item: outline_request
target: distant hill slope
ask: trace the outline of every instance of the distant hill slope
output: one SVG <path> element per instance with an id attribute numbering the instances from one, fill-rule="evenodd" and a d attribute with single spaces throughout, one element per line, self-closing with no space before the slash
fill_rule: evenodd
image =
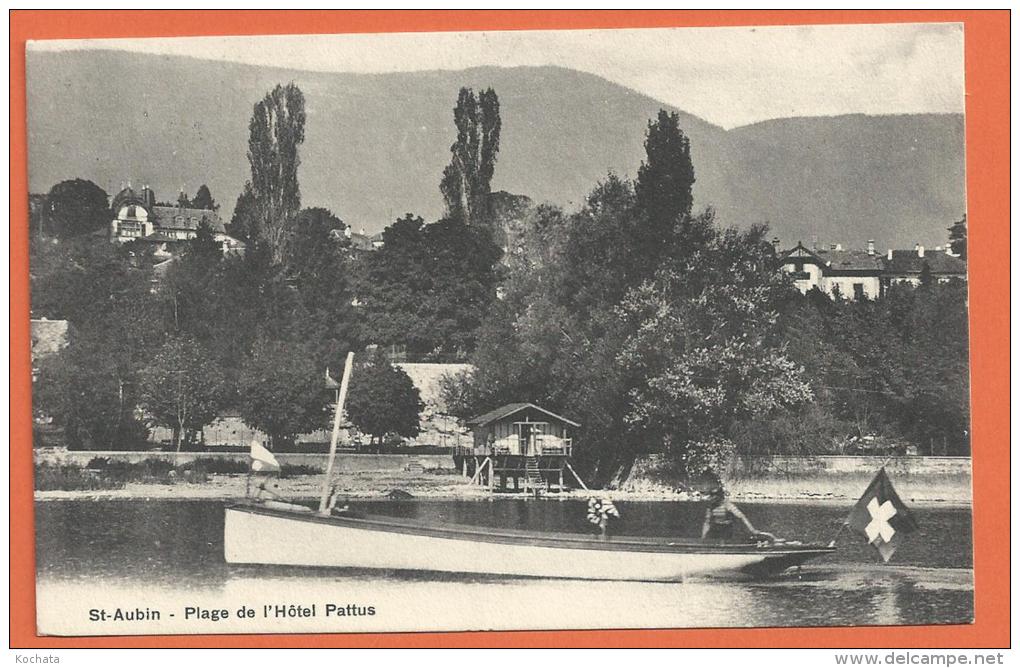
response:
<path id="1" fill-rule="evenodd" d="M 459 86 L 494 87 L 501 99 L 503 131 L 494 187 L 573 209 L 608 170 L 633 177 L 642 158 L 646 122 L 665 104 L 593 75 L 560 68 L 481 68 L 472 70 L 368 75 L 275 70 L 222 62 L 107 51 L 30 53 L 28 60 L 29 150 L 30 190 L 42 193 L 61 179 L 87 177 L 114 194 L 122 181 L 151 185 L 162 199 L 171 199 L 182 185 L 190 194 L 206 182 L 228 218 L 247 174 L 247 134 L 252 105 L 276 83 L 295 81 L 307 96 L 308 120 L 300 177 L 304 205 L 326 206 L 355 227 L 375 232 L 408 210 L 434 220 L 443 209 L 437 185 L 454 136 L 452 110 Z M 958 115 L 856 116 L 775 120 L 727 131 L 681 111 L 683 128 L 691 137 L 696 173 L 696 207 L 715 206 L 722 223 L 740 225 L 768 220 L 785 243 L 813 237 L 859 246 L 872 237 L 881 245 L 942 244 L 946 227 L 964 212 L 963 119 Z"/>

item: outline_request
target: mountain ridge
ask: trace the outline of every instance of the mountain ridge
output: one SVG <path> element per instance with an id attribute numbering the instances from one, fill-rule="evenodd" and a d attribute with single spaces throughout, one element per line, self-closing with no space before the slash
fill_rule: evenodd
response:
<path id="1" fill-rule="evenodd" d="M 171 199 L 182 184 L 190 193 L 207 182 L 227 219 L 247 174 L 247 128 L 252 106 L 275 84 L 292 80 L 306 93 L 308 121 L 299 174 L 304 206 L 326 206 L 354 227 L 374 232 L 409 210 L 432 220 L 442 214 L 438 183 L 454 137 L 452 110 L 459 86 L 493 87 L 500 96 L 504 129 L 493 187 L 573 209 L 608 171 L 633 178 L 642 159 L 645 128 L 660 108 L 681 113 L 681 126 L 690 137 L 696 177 L 695 207 L 713 206 L 721 224 L 743 226 L 768 220 L 786 245 L 813 238 L 861 247 L 871 237 L 880 245 L 944 244 L 946 228 L 964 212 L 963 117 L 955 114 L 926 114 L 807 116 L 762 121 L 728 130 L 596 75 L 557 66 L 476 67 L 465 70 L 391 73 L 341 73 L 260 67 L 182 56 L 162 56 L 111 51 L 28 51 L 29 156 L 30 190 L 44 192 L 60 179 L 90 178 L 113 195 L 121 181 L 150 182 L 160 198 Z"/>

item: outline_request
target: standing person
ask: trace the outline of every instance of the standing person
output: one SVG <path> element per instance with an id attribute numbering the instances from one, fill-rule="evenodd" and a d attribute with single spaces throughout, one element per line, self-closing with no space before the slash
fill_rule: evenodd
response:
<path id="1" fill-rule="evenodd" d="M 735 521 L 741 522 L 752 538 L 763 539 L 775 541 L 775 536 L 767 532 L 758 531 L 736 505 L 728 500 L 724 489 L 720 484 L 709 490 L 709 505 L 706 511 L 702 532 L 702 539 L 729 540 L 733 537 Z"/>

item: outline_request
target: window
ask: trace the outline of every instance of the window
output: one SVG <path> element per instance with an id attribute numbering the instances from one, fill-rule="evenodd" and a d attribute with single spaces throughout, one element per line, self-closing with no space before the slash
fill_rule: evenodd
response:
<path id="1" fill-rule="evenodd" d="M 854 296 L 855 300 L 862 300 L 866 298 L 866 296 L 863 283 L 853 283 L 853 288 Z"/>

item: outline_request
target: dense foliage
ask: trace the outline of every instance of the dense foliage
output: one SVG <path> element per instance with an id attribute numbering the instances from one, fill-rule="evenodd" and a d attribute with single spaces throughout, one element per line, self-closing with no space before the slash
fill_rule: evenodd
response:
<path id="1" fill-rule="evenodd" d="M 215 416 L 230 408 L 278 445 L 326 425 L 333 396 L 325 380 L 351 350 L 400 348 L 417 361 L 471 361 L 475 371 L 443 381 L 446 408 L 463 418 L 508 402 L 531 401 L 581 422 L 574 452 L 588 479 L 608 482 L 642 453 L 664 453 L 686 472 L 720 471 L 731 453 L 895 452 L 911 444 L 924 454 L 969 453 L 967 292 L 963 282 L 940 283 L 927 271 L 918 286 L 892 285 L 875 301 L 799 293 L 780 270 L 766 228 L 720 229 L 711 210 L 693 211 L 694 166 L 678 114 L 661 112 L 648 124 L 644 159 L 634 181 L 608 173 L 573 212 L 490 188 L 502 130 L 496 92 L 462 89 L 453 115 L 458 134 L 441 185 L 448 216 L 431 224 L 410 212 L 384 229 L 380 249 L 353 244 L 347 224 L 326 208 L 301 208 L 297 174 L 305 121 L 304 96 L 294 85 L 275 87 L 254 109 L 249 128 L 251 179 L 238 197 L 229 232 L 247 242 L 247 253 L 225 255 L 213 229 L 204 226 L 168 260 L 140 241 L 117 246 L 94 232 L 111 219 L 105 192 L 84 180 L 63 181 L 42 200 L 31 244 L 32 315 L 70 322 L 68 347 L 38 362 L 35 396 L 38 415 L 52 418 L 73 448 L 136 448 L 154 425 L 172 429 L 176 447 L 186 447 Z M 375 438 L 417 435 L 422 400 L 407 375 L 380 352 L 357 360 L 347 411 L 355 426 Z M 952 226 L 953 249 L 966 254 L 966 218 Z M 201 187 L 190 204 L 217 208 L 207 187 Z"/>
<path id="2" fill-rule="evenodd" d="M 225 377 L 214 360 L 196 341 L 183 337 L 169 338 L 157 351 L 152 359 L 140 372 L 140 403 L 154 422 L 172 430 L 175 450 L 180 451 L 184 442 L 191 446 L 198 431 L 213 420 L 230 399 Z"/>
<path id="3" fill-rule="evenodd" d="M 356 364 L 352 373 L 349 393 L 345 409 L 350 421 L 362 432 L 370 435 L 379 443 L 388 433 L 406 437 L 414 437 L 419 433 L 420 423 L 419 417 L 423 406 L 419 392 L 405 372 L 392 365 L 381 352 L 377 352 L 365 361 Z"/>
<path id="4" fill-rule="evenodd" d="M 287 342 L 260 338 L 254 343 L 251 357 L 244 362 L 238 379 L 239 411 L 246 423 L 266 433 L 270 439 L 270 448 L 291 443 L 296 435 L 312 431 L 325 426 L 328 415 L 328 395 L 325 391 L 324 372 L 315 362 L 308 347 L 294 341 Z"/>
<path id="5" fill-rule="evenodd" d="M 60 182 L 52 187 L 46 197 L 41 214 L 40 230 L 33 230 L 38 234 L 67 238 L 86 234 L 103 229 L 110 223 L 112 217 L 107 193 L 93 182 L 81 179 L 73 179 Z"/>
<path id="6" fill-rule="evenodd" d="M 365 339 L 381 344 L 402 344 L 411 353 L 421 358 L 450 361 L 463 359 L 475 347 L 475 335 L 487 310 L 495 300 L 498 278 L 497 263 L 501 254 L 487 230 L 452 220 L 443 220 L 427 226 L 422 218 L 408 214 L 384 230 L 382 248 L 361 258 L 358 277 L 357 297 L 361 306 Z"/>

